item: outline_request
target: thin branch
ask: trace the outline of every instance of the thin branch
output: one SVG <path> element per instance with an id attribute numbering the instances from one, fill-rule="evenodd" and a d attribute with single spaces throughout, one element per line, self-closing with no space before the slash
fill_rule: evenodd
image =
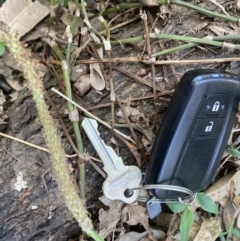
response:
<path id="1" fill-rule="evenodd" d="M 144 79 L 134 74 L 124 70 L 125 69 L 123 69 L 119 67 L 114 66 L 116 65 L 112 65 L 112 68 L 119 72 L 120 72 L 132 78 L 133 78 L 141 83 L 146 85 L 152 88 L 153 88 L 153 84 L 152 84 Z M 161 93 L 170 94 L 174 92 L 172 91 L 168 91 L 164 89 L 157 86 L 156 87 L 157 90 L 163 92 Z"/>
<path id="2" fill-rule="evenodd" d="M 240 61 L 240 57 L 235 57 L 231 58 L 223 58 L 207 59 L 203 59 L 185 60 L 157 60 L 155 61 L 155 65 L 167 65 L 172 64 L 176 65 L 189 64 L 195 64 L 199 63 L 203 64 L 214 63 L 220 63 L 236 61 Z M 125 62 L 145 62 L 141 60 L 140 61 L 139 57 L 126 57 L 122 58 L 114 58 L 113 57 L 112 62 L 116 63 Z M 78 60 L 77 63 L 79 64 L 86 63 L 84 64 L 96 63 L 97 61 L 93 59 L 92 60 L 86 59 L 82 60 Z M 103 64 L 104 63 L 108 63 L 109 60 L 107 59 L 102 59 Z M 117 70 L 117 69 L 121 69 L 119 68 L 114 66 L 113 68 Z"/>
<path id="3" fill-rule="evenodd" d="M 102 124 L 110 129 L 111 129 L 111 126 L 94 115 L 81 106 L 76 103 L 67 97 L 56 89 L 55 88 L 51 88 L 52 90 L 53 91 L 58 94 L 71 103 L 77 107 L 90 117 L 96 120 Z M 118 134 L 122 136 L 126 139 L 130 141 L 134 144 L 137 144 L 131 139 L 132 138 L 128 136 L 115 129 L 113 130 L 118 133 Z"/>
<path id="4" fill-rule="evenodd" d="M 143 146 L 139 140 L 132 126 L 132 124 L 131 124 L 129 119 L 122 105 L 120 100 L 117 95 L 116 93 L 116 99 L 119 106 L 123 114 L 128 126 L 130 131 L 137 146 L 141 152 L 143 158 L 145 163 L 147 162 L 147 158 L 145 152 L 145 150 L 143 150 Z M 141 160 L 137 159 L 138 165 L 140 168 L 142 165 Z"/>
<path id="5" fill-rule="evenodd" d="M 141 15 L 142 18 L 144 23 L 145 35 L 146 44 L 148 55 L 148 57 L 150 61 L 151 71 L 153 86 L 153 90 L 154 102 L 155 108 L 153 121 L 153 125 L 155 128 L 156 124 L 158 111 L 159 108 L 156 108 L 157 103 L 156 86 L 156 82 L 155 67 L 155 63 L 154 65 L 155 58 L 153 58 L 151 51 L 150 37 L 149 32 L 148 26 L 147 15 L 145 11 L 143 11 L 143 12 Z"/>
<path id="6" fill-rule="evenodd" d="M 149 12 L 151 11 L 147 11 L 148 16 L 149 20 L 151 23 L 153 27 L 153 29 L 155 33 L 159 32 L 158 28 L 155 25 L 154 27 L 156 20 L 154 23 L 152 16 L 153 15 Z M 178 76 L 177 77 L 176 71 L 173 65 L 170 65 L 170 67 L 172 71 L 175 82 L 176 86 L 177 85 L 179 81 Z M 161 51 L 162 51 L 166 50 L 164 45 L 162 41 L 160 40 L 159 39 L 159 43 Z M 170 60 L 170 58 L 167 54 L 165 59 Z M 163 71 L 166 72 L 166 69 L 164 68 L 166 68 L 163 64 Z M 166 74 L 168 73 L 164 73 Z M 166 75 L 165 77 L 167 77 Z"/>

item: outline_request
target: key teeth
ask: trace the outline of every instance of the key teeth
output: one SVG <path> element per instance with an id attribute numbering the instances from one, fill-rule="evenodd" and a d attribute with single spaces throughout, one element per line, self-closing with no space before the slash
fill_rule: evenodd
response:
<path id="1" fill-rule="evenodd" d="M 135 201 L 137 199 L 139 191 L 138 190 L 134 190 L 132 196 L 128 197 L 125 196 L 125 192 L 127 189 L 131 190 L 131 189 L 139 186 L 142 176 L 141 170 L 138 167 L 134 166 L 128 166 L 128 170 L 115 179 L 110 181 L 106 180 L 103 185 L 103 191 L 106 197 L 112 200 L 120 200 L 126 203 L 131 203 Z"/>

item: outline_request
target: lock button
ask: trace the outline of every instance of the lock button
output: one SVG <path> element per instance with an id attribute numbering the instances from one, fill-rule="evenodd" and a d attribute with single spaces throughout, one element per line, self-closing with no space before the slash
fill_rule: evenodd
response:
<path id="1" fill-rule="evenodd" d="M 227 95 L 220 94 L 216 95 L 211 95 L 207 97 L 203 105 L 198 118 L 213 117 L 225 117 L 229 102 L 229 96 Z"/>
<path id="2" fill-rule="evenodd" d="M 213 137 L 217 137 L 221 133 L 222 125 L 223 127 L 224 118 L 210 118 L 206 119 L 198 119 L 194 127 L 193 131 L 191 135 L 191 139 L 193 139 L 205 137 L 209 137 L 209 136 Z"/>
<path id="3" fill-rule="evenodd" d="M 212 111 L 213 112 L 218 112 L 220 108 L 220 102 L 218 101 L 216 101 L 213 106 Z"/>

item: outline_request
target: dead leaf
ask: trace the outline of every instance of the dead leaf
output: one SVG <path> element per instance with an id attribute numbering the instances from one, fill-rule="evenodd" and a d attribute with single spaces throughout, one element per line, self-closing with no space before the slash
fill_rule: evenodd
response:
<path id="1" fill-rule="evenodd" d="M 233 221 L 234 216 L 235 212 L 235 206 L 234 208 L 233 204 L 230 199 L 226 199 L 223 209 L 222 222 L 223 220 L 224 226 L 226 229 L 227 231 L 230 228 Z"/>
<path id="2" fill-rule="evenodd" d="M 221 231 L 220 222 L 220 218 L 218 217 L 211 217 L 213 218 L 203 220 L 202 224 L 199 231 L 193 241 L 212 241 L 216 240 L 219 235 L 219 234 Z"/>
<path id="3" fill-rule="evenodd" d="M 17 62 L 14 58 L 12 54 L 8 51 L 5 51 L 4 55 L 2 56 L 3 60 L 4 63 L 9 67 L 15 70 L 22 71 L 21 67 L 19 66 Z"/>
<path id="4" fill-rule="evenodd" d="M 27 86 L 27 82 L 25 81 L 24 83 L 20 83 L 19 80 L 10 78 L 5 78 L 7 82 L 12 88 L 13 89 L 16 91 L 20 91 L 21 90 Z"/>
<path id="5" fill-rule="evenodd" d="M 173 214 L 171 213 L 167 213 L 161 212 L 163 213 L 160 213 L 157 217 L 153 219 L 154 223 L 156 223 L 157 226 L 162 226 L 160 227 L 168 228 L 173 217 Z"/>
<path id="6" fill-rule="evenodd" d="M 73 16 L 75 9 L 76 11 L 76 6 L 75 2 L 69 1 L 68 2 L 68 9 L 71 15 L 72 14 Z"/>
<path id="7" fill-rule="evenodd" d="M 142 130 L 142 126 L 149 126 L 149 119 L 142 114 L 139 110 L 128 105 L 125 105 L 123 106 L 125 114 L 133 121 L 131 122 L 138 123 L 141 127 Z M 120 108 L 116 114 L 117 117 L 119 117 L 118 121 L 121 123 L 126 123 L 125 117 L 124 116 Z"/>
<path id="8" fill-rule="evenodd" d="M 4 76 L 5 77 L 7 77 L 11 75 L 13 71 L 12 69 L 8 67 L 5 63 L 2 62 L 4 61 L 0 61 L 0 74 Z"/>
<path id="9" fill-rule="evenodd" d="M 134 232 L 131 232 L 127 233 L 122 236 L 121 235 L 119 241 L 138 241 L 148 233 L 146 232 L 140 233 Z"/>
<path id="10" fill-rule="evenodd" d="M 4 114 L 3 110 L 3 106 L 0 106 L 0 116 Z M 4 122 L 3 121 L 1 117 L 0 119 L 0 123 Z"/>
<path id="11" fill-rule="evenodd" d="M 0 88 L 0 106 L 3 105 L 3 104 L 6 100 L 5 96 L 2 90 Z"/>
<path id="12" fill-rule="evenodd" d="M 218 36 L 224 35 L 226 31 L 226 29 L 222 27 L 214 25 L 211 25 L 207 27 L 209 28 L 209 29 Z"/>
<path id="13" fill-rule="evenodd" d="M 88 74 L 84 75 L 83 75 L 78 79 L 74 85 L 74 87 L 78 90 L 78 94 L 81 96 L 83 96 L 88 92 L 90 91 L 91 87 L 90 79 L 90 75 Z"/>
<path id="14" fill-rule="evenodd" d="M 213 25 L 208 26 L 209 29 L 218 36 L 221 36 L 226 34 L 233 35 L 238 35 L 239 33 L 240 32 L 238 27 L 232 26 L 234 29 L 225 27 L 219 26 L 215 24 Z"/>
<path id="15" fill-rule="evenodd" d="M 237 208 L 238 207 L 240 206 L 240 196 L 235 196 L 233 199 L 233 202 Z"/>
<path id="16" fill-rule="evenodd" d="M 143 219 L 144 223 L 148 223 L 148 218 L 149 218 L 147 214 L 146 213 L 146 207 L 139 206 L 135 206 L 135 209 L 138 211 L 133 210 L 130 205 L 126 205 L 123 209 L 122 212 L 123 222 L 125 222 L 130 225 L 136 225 L 142 222 Z M 139 217 L 138 213 L 141 214 Z"/>
<path id="17" fill-rule="evenodd" d="M 101 71 L 100 67 L 98 63 L 92 63 L 94 64 L 90 64 L 90 77 L 91 85 L 95 90 L 100 91 L 104 89 L 105 87 L 105 81 L 101 72 Z"/>
<path id="18" fill-rule="evenodd" d="M 154 236 L 156 240 L 160 241 L 161 240 L 165 240 L 166 235 L 167 234 L 160 229 L 161 228 L 153 227 L 148 228 L 150 229 L 153 234 L 153 236 Z"/>
<path id="19" fill-rule="evenodd" d="M 195 238 L 200 229 L 202 222 L 202 220 L 201 220 L 198 222 L 194 221 L 194 222 L 190 230 L 188 239 L 190 239 L 187 241 L 194 241 Z"/>
<path id="20" fill-rule="evenodd" d="M 147 237 L 144 237 L 139 240 L 140 241 L 151 241 L 151 239 Z"/>
<path id="21" fill-rule="evenodd" d="M 147 5 L 148 6 L 158 6 L 158 4 L 156 0 L 143 0 L 143 3 Z"/>
<path id="22" fill-rule="evenodd" d="M 167 235 L 171 237 L 175 236 L 173 235 L 176 234 L 179 228 L 180 223 L 180 219 L 179 215 L 175 213 L 174 215 L 173 213 L 173 216 L 171 220 L 168 228 L 168 232 Z"/>
<path id="23" fill-rule="evenodd" d="M 103 210 L 105 209 L 100 209 L 99 212 L 100 229 L 99 234 L 104 238 L 110 233 L 116 229 L 116 226 L 119 221 L 121 217 L 121 211 L 122 207 L 124 204 L 123 202 L 114 200 L 110 200 L 104 196 L 103 196 L 99 198 L 102 203 L 103 201 L 104 205 L 109 206 L 109 210 L 107 211 Z"/>
<path id="24" fill-rule="evenodd" d="M 163 25 L 167 24 L 167 23 L 170 18 L 172 14 L 172 10 L 171 5 L 161 5 L 160 10 L 159 14 L 158 12 L 157 15 L 157 16 L 161 18 L 164 22 Z"/>
<path id="25" fill-rule="evenodd" d="M 5 96 L 2 90 L 0 88 L 0 115 L 1 117 L 4 113 L 3 106 L 2 107 L 3 104 L 6 100 Z M 3 120 L 2 122 L 0 117 L 0 123 L 3 122 Z"/>
<path id="26" fill-rule="evenodd" d="M 39 1 L 32 2 L 32 0 L 9 0 L 4 3 L 0 9 L 0 21 L 2 21 L 8 25 L 11 29 L 17 31 L 19 39 L 21 37 L 31 30 L 34 26 L 49 14 L 50 10 L 50 9 L 43 5 L 38 2 Z"/>
<path id="27" fill-rule="evenodd" d="M 94 19 L 90 19 L 90 23 L 92 27 L 93 26 L 95 30 L 99 32 L 103 30 L 104 30 L 103 24 L 100 22 L 98 18 L 92 18 Z"/>
<path id="28" fill-rule="evenodd" d="M 74 67 L 71 72 L 71 81 L 76 82 L 81 76 L 89 73 L 89 70 L 88 65 L 84 64 L 80 64 L 75 66 Z"/>
<path id="29" fill-rule="evenodd" d="M 237 194 L 240 193 L 240 182 L 239 184 L 240 176 L 240 171 L 235 172 L 237 173 L 230 173 L 217 181 L 204 192 L 209 195 L 209 196 L 213 201 L 218 202 L 225 197 L 229 197 L 230 187 L 232 181 L 235 188 L 234 192 L 237 197 L 236 193 Z"/>
<path id="30" fill-rule="evenodd" d="M 62 8 L 64 11 L 64 13 L 61 17 L 61 21 L 66 25 L 72 26 L 71 25 L 72 21 L 73 21 L 74 16 L 71 12 L 70 14 L 67 9 L 63 8 Z M 83 27 L 84 25 L 81 17 L 78 17 L 78 19 L 75 29 L 76 33 L 77 32 L 79 28 Z M 74 5 L 75 7 L 75 4 Z"/>
<path id="31" fill-rule="evenodd" d="M 237 219 L 237 227 L 240 228 L 240 214 Z"/>
<path id="32" fill-rule="evenodd" d="M 48 29 L 47 24 L 45 23 L 41 23 L 39 24 L 34 28 L 23 36 L 21 40 L 24 42 L 32 41 L 43 37 L 46 37 L 46 33 Z M 55 30 L 56 25 L 54 25 L 51 29 L 51 31 L 53 27 Z"/>
<path id="33" fill-rule="evenodd" d="M 151 126 L 144 126 L 142 129 L 142 131 L 144 135 L 147 139 L 149 142 L 153 144 L 153 140 L 155 137 L 155 133 L 153 131 L 153 127 Z"/>
<path id="34" fill-rule="evenodd" d="M 236 4 L 236 7 L 239 11 L 240 9 L 240 0 L 235 0 Z"/>
<path id="35" fill-rule="evenodd" d="M 148 138 L 147 140 L 145 136 L 142 136 L 142 143 L 146 152 L 146 154 L 150 154 L 152 149 L 152 145 L 153 143 L 148 140 Z"/>

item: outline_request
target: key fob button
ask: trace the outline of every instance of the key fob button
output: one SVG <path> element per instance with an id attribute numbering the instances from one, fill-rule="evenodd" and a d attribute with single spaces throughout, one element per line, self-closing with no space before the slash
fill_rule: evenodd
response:
<path id="1" fill-rule="evenodd" d="M 201 187 L 202 183 L 202 180 L 204 180 L 205 175 L 208 175 L 209 164 L 209 160 L 211 160 L 213 153 L 213 152 L 206 151 L 210 149 L 214 151 L 218 138 L 205 138 L 201 139 L 195 140 L 190 140 L 186 148 L 180 163 L 176 173 L 176 180 L 178 179 L 183 181 L 184 179 L 184 186 L 188 187 L 191 190 L 196 190 L 200 188 L 204 188 L 205 187 Z M 198 155 L 194 154 L 196 153 L 200 153 Z M 197 170 L 196 172 L 190 170 Z M 178 183 L 173 183 L 176 184 Z"/>
<path id="2" fill-rule="evenodd" d="M 191 190 L 197 191 L 206 187 L 202 184 L 205 177 L 209 175 L 208 171 L 210 171 L 213 166 L 209 170 L 209 160 L 211 160 L 213 152 L 206 151 L 210 149 L 214 151 L 218 138 L 201 138 L 203 139 L 191 140 L 189 141 L 185 150 L 183 154 L 172 173 L 170 173 L 174 178 L 169 184 L 169 175 L 170 174 L 166 174 L 166 182 L 161 182 L 161 184 L 168 184 L 185 187 Z M 180 196 L 178 192 L 170 191 L 165 191 L 158 189 L 155 190 L 155 195 L 160 198 L 163 198 L 167 196 L 172 198 Z M 164 167 L 169 170 L 171 166 Z M 217 167 L 217 162 L 213 164 Z"/>
<path id="3" fill-rule="evenodd" d="M 211 116 L 221 117 L 225 117 L 229 101 L 229 96 L 222 94 L 214 94 L 216 95 L 211 95 L 206 98 L 205 103 L 204 103 L 199 116 L 198 118 L 203 118 Z"/>
<path id="4" fill-rule="evenodd" d="M 222 125 L 223 127 L 224 118 L 209 118 L 205 119 L 197 119 L 197 121 L 194 127 L 193 131 L 191 135 L 191 139 L 194 139 L 208 136 L 217 137 L 221 133 Z"/>

